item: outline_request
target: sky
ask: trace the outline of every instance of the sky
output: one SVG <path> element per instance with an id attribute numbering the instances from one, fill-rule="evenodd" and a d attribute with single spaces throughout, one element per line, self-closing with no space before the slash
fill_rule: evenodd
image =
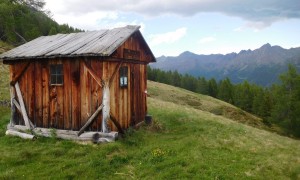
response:
<path id="1" fill-rule="evenodd" d="M 280 46 L 287 49 L 300 46 L 300 0 L 151 0 L 151 1 L 139 0 L 45 0 L 46 4 L 44 10 L 51 10 L 52 18 L 60 24 L 66 23 L 74 27 L 89 31 L 104 29 L 108 29 L 130 25 L 141 25 L 140 30 L 155 56 L 176 56 L 185 51 L 189 51 L 198 54 L 225 54 L 233 52 L 237 53 L 242 50 L 256 49 L 267 43 Z"/>

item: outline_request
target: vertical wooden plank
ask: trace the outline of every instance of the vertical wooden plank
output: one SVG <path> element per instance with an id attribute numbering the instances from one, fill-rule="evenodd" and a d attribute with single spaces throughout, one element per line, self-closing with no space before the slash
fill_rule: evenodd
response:
<path id="1" fill-rule="evenodd" d="M 72 94 L 71 92 L 72 88 L 71 69 L 70 60 L 65 60 L 63 65 L 64 77 L 64 83 L 63 87 L 64 91 L 63 110 L 64 118 L 64 129 L 66 129 L 70 130 L 72 127 L 72 104 L 71 100 Z"/>
<path id="2" fill-rule="evenodd" d="M 35 89 L 35 69 L 34 62 L 31 62 L 27 70 L 27 91 L 28 95 L 27 99 L 28 115 L 29 118 L 35 126 L 36 122 L 34 117 L 35 101 L 35 96 L 36 98 Z"/>
<path id="3" fill-rule="evenodd" d="M 27 92 L 28 88 L 27 89 L 28 82 L 27 84 L 28 77 L 27 79 L 28 73 L 28 68 L 20 78 L 19 83 L 20 88 L 24 103 L 26 110 L 28 110 L 28 104 L 27 106 L 28 100 L 28 96 L 27 94 L 28 90 Z M 24 119 L 22 118 L 21 122 L 20 120 L 20 125 L 25 125 Z"/>
<path id="4" fill-rule="evenodd" d="M 11 102 L 10 100 L 11 106 L 11 114 L 10 125 L 16 125 L 16 120 L 17 122 L 16 117 L 17 117 L 16 112 L 16 107 L 13 102 L 14 102 L 16 95 L 14 86 L 10 86 L 10 92 Z"/>
<path id="5" fill-rule="evenodd" d="M 107 81 L 109 80 L 109 73 L 110 75 L 109 70 L 109 62 L 105 61 L 103 61 L 103 69 L 102 80 Z M 101 119 L 99 125 L 99 130 L 101 130 L 102 116 L 101 114 Z M 103 95 L 103 88 L 102 90 L 101 99 L 104 97 L 102 97 Z M 101 101 L 102 103 L 102 100 Z"/>
<path id="6" fill-rule="evenodd" d="M 11 86 L 10 90 L 11 98 L 11 122 L 16 125 L 20 124 L 19 123 L 19 112 L 17 111 L 15 106 L 13 105 L 12 101 L 15 97 L 16 99 L 16 94 L 14 86 Z M 15 67 L 18 66 L 14 64 L 9 66 L 10 72 L 10 81 L 12 81 L 14 77 L 15 73 Z"/>
<path id="7" fill-rule="evenodd" d="M 37 61 L 38 62 L 35 62 L 35 97 L 36 97 L 35 100 L 35 125 L 38 127 L 43 127 L 43 119 L 42 121 L 43 115 L 43 106 L 42 102 L 43 98 L 42 87 L 43 86 L 42 79 L 42 68 L 41 63 Z"/>
<path id="8" fill-rule="evenodd" d="M 71 96 L 72 116 L 72 130 L 78 130 L 80 129 L 79 125 L 80 121 L 80 87 L 80 65 L 79 67 L 80 60 L 78 59 L 73 62 L 72 60 L 71 67 L 71 71 L 72 81 L 71 90 L 72 98 Z"/>
<path id="9" fill-rule="evenodd" d="M 131 100 L 132 102 L 131 97 L 131 75 L 130 71 L 131 73 L 131 67 L 129 63 L 128 65 L 128 80 L 127 95 L 127 115 L 126 124 L 127 124 L 126 128 L 129 128 L 130 124 L 131 116 Z"/>
<path id="10" fill-rule="evenodd" d="M 20 72 L 22 65 L 26 64 L 24 63 L 18 63 L 16 64 L 10 65 L 10 79 L 11 81 L 16 78 L 16 77 L 18 73 L 19 70 Z M 16 114 L 15 123 L 17 125 L 22 125 L 22 121 L 23 121 L 21 117 L 21 112 L 17 111 L 16 112 L 15 116 Z M 21 78 L 19 81 L 19 84 L 24 84 L 21 82 Z"/>
<path id="11" fill-rule="evenodd" d="M 121 104 L 120 95 L 119 97 L 121 90 L 119 83 L 119 81 L 120 75 L 118 71 L 115 77 L 115 80 L 113 81 L 113 85 L 112 87 L 114 91 L 113 92 L 112 94 L 111 92 L 111 96 L 113 96 L 113 100 L 111 101 L 114 105 L 113 104 L 113 109 L 111 109 L 111 110 L 113 114 L 116 119 L 116 120 L 120 121 L 119 109 L 120 109 Z M 118 129 L 114 126 L 113 125 L 113 130 L 115 131 Z"/>
<path id="12" fill-rule="evenodd" d="M 140 65 L 141 69 L 142 76 L 141 81 L 140 83 L 142 84 L 141 93 L 142 110 L 141 117 L 141 121 L 143 121 L 145 116 L 145 76 L 144 65 Z"/>
<path id="13" fill-rule="evenodd" d="M 91 111 L 92 113 L 96 111 L 97 101 L 97 84 L 93 78 L 91 80 Z M 93 69 L 96 73 L 96 69 L 95 71 L 97 64 L 96 62 L 95 64 L 95 59 L 91 60 L 91 67 L 93 67 Z M 89 128 L 93 131 L 95 130 L 95 126 L 97 119 L 95 119 L 95 121 L 91 124 L 91 128 Z"/>
<path id="14" fill-rule="evenodd" d="M 107 73 L 106 72 L 107 78 L 105 79 L 109 80 L 110 80 L 110 79 L 112 76 L 116 66 L 114 62 L 108 62 Z M 114 106 L 113 100 L 114 102 L 114 97 L 113 97 L 115 89 L 114 91 L 114 87 L 115 88 L 114 84 L 115 78 L 113 82 L 113 84 L 112 82 L 110 89 L 109 87 L 110 93 L 110 112 L 114 112 L 115 107 L 112 107 L 113 104 Z M 107 128 L 108 126 L 111 131 L 113 129 L 113 125 L 110 120 L 109 122 L 108 120 L 108 123 Z"/>
<path id="15" fill-rule="evenodd" d="M 148 93 L 147 82 L 147 78 L 148 80 L 147 73 L 147 65 L 143 65 L 144 71 L 144 77 L 143 81 L 144 83 L 144 88 Z M 147 95 L 148 94 L 144 93 L 144 98 L 145 112 L 145 117 L 148 112 L 147 105 Z"/>
<path id="16" fill-rule="evenodd" d="M 132 48 L 136 51 L 139 51 L 140 53 L 140 55 L 139 60 L 141 57 L 142 52 L 140 50 L 138 46 L 139 42 L 137 37 L 137 33 L 136 32 L 133 36 L 134 39 Z"/>
<path id="17" fill-rule="evenodd" d="M 50 111 L 49 109 L 50 115 L 50 122 L 49 127 L 52 128 L 57 128 L 57 87 L 52 85 L 50 87 Z"/>
<path id="18" fill-rule="evenodd" d="M 132 110 L 133 114 L 132 125 L 135 125 L 137 122 L 138 113 L 137 110 L 137 101 L 138 93 L 136 85 L 137 78 L 138 78 L 136 74 L 136 68 L 137 64 L 134 64 L 133 67 L 133 71 L 132 69 L 133 75 L 132 73 L 133 77 L 133 84 L 132 89 L 133 101 L 132 105 L 133 103 L 132 107 L 133 111 Z"/>
<path id="19" fill-rule="evenodd" d="M 99 78 L 100 76 L 102 80 L 103 78 L 104 71 L 103 68 L 104 70 L 104 65 L 103 61 L 99 61 L 98 59 L 99 67 Z M 98 106 L 102 103 L 102 99 L 103 93 L 102 87 L 99 86 L 98 91 L 98 102 L 99 102 L 97 106 Z M 101 129 L 102 113 L 100 113 L 98 118 L 97 121 L 97 131 L 100 131 Z M 97 72 L 98 74 L 98 71 Z"/>
<path id="20" fill-rule="evenodd" d="M 64 129 L 64 105 L 63 107 L 64 101 L 64 91 L 65 81 L 63 85 L 64 86 L 58 86 L 56 87 L 57 91 L 57 105 L 56 103 L 57 109 L 56 126 L 59 129 Z"/>
<path id="21" fill-rule="evenodd" d="M 24 92 L 23 90 L 22 95 L 24 99 L 25 106 L 27 113 L 28 116 L 29 114 L 30 98 L 31 89 L 30 91 L 31 82 L 31 68 L 30 70 L 31 65 L 31 63 L 25 72 L 24 75 L 26 80 L 24 81 L 25 83 L 23 84 L 24 88 Z M 30 118 L 29 115 L 28 117 Z"/>
<path id="22" fill-rule="evenodd" d="M 142 106 L 141 106 L 142 108 L 141 121 L 143 121 L 146 114 L 146 95 L 145 97 L 146 84 L 145 86 L 146 82 L 145 65 L 142 65 L 141 63 L 140 68 L 141 66 L 141 71 L 142 75 L 141 82 L 140 82 L 142 85 L 141 92 Z"/>
<path id="23" fill-rule="evenodd" d="M 140 84 L 141 86 L 140 79 L 140 66 L 141 65 L 137 64 L 135 70 L 136 77 L 135 86 L 136 90 L 135 90 L 137 95 L 136 98 L 136 109 L 137 113 L 136 122 L 137 123 L 141 122 L 141 88 Z"/>
<path id="24" fill-rule="evenodd" d="M 139 50 L 140 54 L 140 59 L 142 62 L 143 58 L 145 52 L 141 47 L 140 41 L 141 43 L 141 41 L 139 37 L 137 35 L 136 38 L 136 48 L 138 52 Z"/>
<path id="25" fill-rule="evenodd" d="M 134 107 L 135 100 L 135 96 L 136 96 L 134 92 L 134 81 L 135 83 L 134 69 L 135 65 L 133 64 L 131 64 L 130 67 L 130 72 L 131 76 L 130 83 L 130 90 L 131 102 L 130 106 L 131 110 L 130 123 L 129 121 L 130 126 L 134 125 L 135 123 L 135 105 Z"/>
<path id="26" fill-rule="evenodd" d="M 113 81 L 112 82 L 110 89 L 110 110 L 112 114 L 116 117 L 118 117 L 117 112 L 118 107 L 118 103 L 119 99 L 117 99 L 117 96 L 119 95 L 116 95 L 119 90 L 117 83 L 119 78 L 119 72 L 117 72 L 115 76 Z M 111 63 L 110 66 L 110 77 L 112 77 L 112 75 L 115 70 L 116 67 L 117 69 L 117 63 Z M 116 128 L 113 123 L 112 124 L 110 120 L 111 130 L 114 131 L 116 130 Z"/>
<path id="27" fill-rule="evenodd" d="M 13 103 L 13 101 L 16 97 L 16 94 L 14 86 L 11 85 L 10 87 L 10 91 L 11 105 L 11 117 L 10 121 L 11 125 L 17 125 L 19 122 L 18 118 L 18 114 L 15 106 Z M 14 80 L 13 79 L 14 70 L 15 65 L 10 65 L 9 68 L 10 75 L 9 76 L 10 81 Z"/>
<path id="28" fill-rule="evenodd" d="M 91 109 L 92 113 L 96 111 L 99 106 L 101 105 L 102 99 L 102 90 L 99 84 L 93 79 L 91 80 L 92 96 L 92 100 L 91 98 L 92 104 Z M 103 63 L 100 60 L 94 59 L 91 62 L 91 66 L 96 73 L 97 77 L 102 78 L 103 67 Z M 92 127 L 92 131 L 98 131 L 98 125 L 101 121 L 101 117 L 100 119 L 101 114 L 100 112 L 98 116 L 92 124 L 91 127 Z"/>
<path id="29" fill-rule="evenodd" d="M 87 75 L 86 78 L 87 78 L 86 81 L 86 92 L 85 101 L 87 105 L 86 108 L 87 110 L 86 115 L 86 119 L 84 119 L 84 124 L 86 123 L 89 118 L 93 113 L 91 109 L 92 105 L 92 88 L 91 84 L 92 76 L 86 71 L 88 70 L 85 70 Z M 88 61 L 89 65 L 91 65 L 91 61 L 90 60 Z M 90 130 L 91 130 L 90 126 L 89 129 Z"/>
<path id="30" fill-rule="evenodd" d="M 80 127 L 79 129 L 85 124 L 87 119 L 88 119 L 88 110 L 87 93 L 88 95 L 87 88 L 87 71 L 84 65 L 83 61 L 80 61 L 80 93 L 81 101 L 80 105 L 81 111 L 80 110 L 81 114 L 80 119 L 81 119 L 80 123 Z"/>
<path id="31" fill-rule="evenodd" d="M 32 128 L 32 124 L 29 118 L 28 117 L 28 116 L 25 105 L 22 95 L 18 81 L 17 81 L 15 85 L 16 93 L 17 94 L 20 105 L 20 108 L 22 112 L 22 116 L 25 124 L 28 129 L 31 129 Z"/>
<path id="32" fill-rule="evenodd" d="M 128 105 L 127 96 L 127 92 L 128 90 L 126 86 L 122 91 L 123 95 L 122 94 L 123 99 L 122 114 L 123 128 L 127 128 L 128 124 L 127 126 L 127 103 Z M 126 66 L 126 64 L 123 65 Z"/>
<path id="33" fill-rule="evenodd" d="M 42 127 L 48 128 L 49 126 L 49 71 L 48 64 L 47 62 L 43 62 L 42 65 L 42 107 L 43 121 L 42 119 L 43 124 Z"/>

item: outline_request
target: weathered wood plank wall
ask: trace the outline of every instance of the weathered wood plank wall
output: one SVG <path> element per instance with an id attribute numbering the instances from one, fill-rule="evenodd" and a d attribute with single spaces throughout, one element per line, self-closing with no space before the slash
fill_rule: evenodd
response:
<path id="1" fill-rule="evenodd" d="M 102 102 L 102 88 L 97 81 L 93 78 L 85 67 L 84 63 L 87 63 L 95 73 L 97 77 L 103 80 L 109 80 L 121 61 L 121 66 L 126 66 L 128 69 L 128 87 L 120 87 L 120 75 L 118 71 L 110 87 L 111 101 L 110 99 L 111 113 L 117 120 L 124 129 L 139 122 L 143 121 L 146 114 L 146 97 L 145 92 L 146 88 L 146 66 L 149 54 L 144 50 L 145 45 L 138 34 L 134 34 L 120 47 L 115 52 L 111 57 L 87 57 L 67 58 L 43 60 L 31 60 L 28 68 L 19 80 L 19 82 L 28 115 L 36 127 L 52 128 L 72 130 L 79 130 L 86 122 L 99 106 Z M 63 64 L 63 85 L 50 85 L 50 64 Z M 25 66 L 28 61 L 17 63 L 11 64 L 11 80 L 13 80 L 20 70 Z M 89 130 L 100 131 L 102 118 L 100 113 L 97 118 L 92 124 Z M 116 131 L 117 129 L 111 121 L 109 124 L 110 129 Z M 124 48 L 128 54 L 128 50 L 132 51 L 133 55 L 124 54 Z M 16 123 L 24 126 L 24 121 L 20 120 Z M 17 113 L 18 120 L 22 117 L 20 112 Z"/>
<path id="2" fill-rule="evenodd" d="M 42 95 L 43 93 L 42 88 L 43 84 L 42 79 L 42 64 L 40 63 L 35 63 L 35 97 L 35 106 L 34 111 L 35 109 L 34 115 L 35 113 L 34 119 L 35 123 L 34 125 L 38 127 L 43 127 L 43 98 L 42 96 L 38 97 L 36 97 L 38 95 Z"/>

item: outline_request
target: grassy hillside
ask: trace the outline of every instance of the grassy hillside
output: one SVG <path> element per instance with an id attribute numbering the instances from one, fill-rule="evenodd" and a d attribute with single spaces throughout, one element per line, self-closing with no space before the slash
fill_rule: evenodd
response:
<path id="1" fill-rule="evenodd" d="M 3 65 L 3 64 L 0 60 L 0 101 L 7 100 L 9 100 L 9 69 L 8 65 Z M 12 46 L 8 44 L 1 41 L 0 42 L 0 54 L 9 50 L 12 49 Z"/>
<path id="2" fill-rule="evenodd" d="M 213 114 L 225 117 L 238 122 L 252 126 L 258 128 L 276 132 L 281 133 L 280 129 L 277 127 L 270 127 L 263 123 L 263 120 L 234 106 L 230 104 L 220 100 L 213 98 L 209 96 L 199 94 L 191 92 L 187 90 L 168 85 L 163 84 L 149 81 L 148 86 L 149 92 L 151 97 L 155 99 L 161 100 L 173 103 L 187 107 L 209 112 Z"/>
<path id="3" fill-rule="evenodd" d="M 8 137 L 4 135 L 6 126 L 9 120 L 10 113 L 8 108 L 0 108 L 0 179 L 41 178 L 87 178 L 94 179 L 98 178 L 117 179 L 250 179 L 300 179 L 300 142 L 295 140 L 237 122 L 239 116 L 226 111 L 227 108 L 234 112 L 239 110 L 227 104 L 209 97 L 194 94 L 184 90 L 156 83 L 149 82 L 149 92 L 152 96 L 148 98 L 148 106 L 149 112 L 153 117 L 154 123 L 150 126 L 144 126 L 137 130 L 129 129 L 125 138 L 121 139 L 114 143 L 97 145 L 88 144 L 84 145 L 62 140 L 57 140 L 53 138 L 39 138 L 35 141 L 25 140 L 15 137 Z M 252 117 L 260 125 L 260 120 L 244 112 L 240 112 L 242 117 L 249 122 Z M 234 121 L 228 117 L 236 118 Z"/>

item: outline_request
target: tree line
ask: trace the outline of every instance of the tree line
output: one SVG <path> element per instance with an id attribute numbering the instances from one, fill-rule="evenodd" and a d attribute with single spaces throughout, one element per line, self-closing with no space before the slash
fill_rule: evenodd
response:
<path id="1" fill-rule="evenodd" d="M 148 66 L 147 72 L 148 74 L 148 79 L 154 81 L 163 83 L 186 89 L 198 93 L 214 97 L 234 105 L 246 111 L 254 114 L 262 118 L 264 123 L 270 126 L 273 124 L 280 126 L 285 132 L 285 133 L 296 137 L 300 137 L 300 75 L 297 71 L 295 66 L 289 65 L 288 71 L 280 76 L 280 84 L 274 84 L 270 87 L 264 87 L 244 81 L 243 83 L 237 84 L 232 83 L 229 78 L 226 78 L 217 82 L 214 78 L 208 80 L 203 77 L 199 77 L 197 78 L 187 74 L 182 75 L 176 71 L 164 71 L 157 69 L 152 69 Z"/>
<path id="2" fill-rule="evenodd" d="M 67 24 L 60 25 L 56 22 L 50 17 L 50 13 L 42 10 L 45 4 L 44 0 L 0 0 L 0 40 L 15 46 L 17 46 L 36 38 L 40 36 L 53 35 L 59 33 L 66 33 L 79 32 L 83 30 L 71 27 Z"/>

